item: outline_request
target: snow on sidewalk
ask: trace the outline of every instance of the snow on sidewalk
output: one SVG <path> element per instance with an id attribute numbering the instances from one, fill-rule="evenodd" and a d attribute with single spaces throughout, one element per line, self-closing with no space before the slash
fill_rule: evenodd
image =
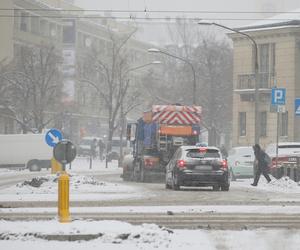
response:
<path id="1" fill-rule="evenodd" d="M 187 250 L 200 250 L 198 249 L 211 250 L 227 249 L 234 250 L 250 250 L 254 249 L 259 250 L 298 250 L 300 243 L 299 230 L 269 230 L 265 229 L 234 231 L 230 230 L 171 230 L 152 224 L 146 224 L 135 226 L 124 222 L 112 221 L 84 221 L 80 220 L 65 224 L 59 223 L 54 220 L 48 221 L 0 221 L 0 248 L 3 249 L 17 250 L 21 249 L 26 250 L 44 250 L 61 249 L 65 250 L 72 249 L 92 249 L 118 250 L 121 248 L 125 250 L 145 249 L 166 249 L 177 250 L 182 249 Z M 62 235 L 95 235 L 95 239 L 88 240 L 68 241 L 60 241 L 54 240 Z M 51 235 L 57 236 L 49 240 Z"/>
<path id="2" fill-rule="evenodd" d="M 142 197 L 144 194 L 143 188 L 139 188 L 128 186 L 130 185 L 99 181 L 91 176 L 76 174 L 70 174 L 70 201 L 86 201 L 103 200 L 126 199 L 134 199 Z M 56 201 L 58 192 L 58 175 L 47 175 L 33 178 L 31 180 L 22 182 L 8 188 L 0 190 L 0 201 Z"/>
<path id="3" fill-rule="evenodd" d="M 246 188 L 253 190 L 264 191 L 272 192 L 285 193 L 300 193 L 300 186 L 299 182 L 296 182 L 290 179 L 289 177 L 285 176 L 279 179 L 277 179 L 272 176 L 270 176 L 272 180 L 269 184 L 267 182 L 263 176 L 262 175 L 257 186 L 254 187 L 250 185 L 253 183 L 253 179 L 239 179 L 236 181 L 231 181 L 231 187 Z"/>

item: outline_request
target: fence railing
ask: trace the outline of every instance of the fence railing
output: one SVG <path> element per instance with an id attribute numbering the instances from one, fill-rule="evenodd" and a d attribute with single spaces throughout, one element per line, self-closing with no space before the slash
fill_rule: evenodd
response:
<path id="1" fill-rule="evenodd" d="M 236 88 L 239 89 L 255 89 L 255 74 L 240 74 L 239 76 L 238 74 L 238 79 Z M 258 83 L 258 88 L 272 88 L 274 85 L 275 87 L 275 79 L 276 81 L 275 74 L 273 73 L 268 73 L 270 72 L 266 73 L 260 73 L 259 72 L 257 81 Z"/>

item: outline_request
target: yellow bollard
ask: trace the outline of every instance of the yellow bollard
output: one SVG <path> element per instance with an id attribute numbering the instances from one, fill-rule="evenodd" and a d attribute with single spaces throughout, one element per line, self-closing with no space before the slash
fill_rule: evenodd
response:
<path id="1" fill-rule="evenodd" d="M 62 171 L 62 165 L 56 160 L 54 159 L 56 158 L 52 158 L 51 161 L 51 174 L 56 174 L 58 172 Z"/>
<path id="2" fill-rule="evenodd" d="M 69 176 L 64 170 L 63 173 L 62 171 L 58 180 L 58 211 L 59 221 L 62 223 L 66 223 L 71 221 L 70 217 L 69 208 Z"/>

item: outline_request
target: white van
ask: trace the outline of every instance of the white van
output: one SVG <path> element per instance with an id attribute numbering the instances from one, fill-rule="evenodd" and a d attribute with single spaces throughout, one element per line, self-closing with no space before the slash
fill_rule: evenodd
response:
<path id="1" fill-rule="evenodd" d="M 0 134 L 0 167 L 16 167 L 27 168 L 31 171 L 39 171 L 43 168 L 51 168 L 51 159 L 53 156 L 53 148 L 47 145 L 45 139 L 45 134 Z"/>

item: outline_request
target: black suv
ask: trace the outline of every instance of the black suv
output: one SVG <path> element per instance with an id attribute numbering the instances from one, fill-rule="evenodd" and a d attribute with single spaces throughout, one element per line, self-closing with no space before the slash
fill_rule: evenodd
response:
<path id="1" fill-rule="evenodd" d="M 166 188 L 172 188 L 175 190 L 179 190 L 181 186 L 212 186 L 214 191 L 217 191 L 221 188 L 222 191 L 228 191 L 230 185 L 228 168 L 227 161 L 223 158 L 221 153 L 219 149 L 215 147 L 187 146 L 180 146 L 175 153 L 170 161 L 166 167 Z"/>

